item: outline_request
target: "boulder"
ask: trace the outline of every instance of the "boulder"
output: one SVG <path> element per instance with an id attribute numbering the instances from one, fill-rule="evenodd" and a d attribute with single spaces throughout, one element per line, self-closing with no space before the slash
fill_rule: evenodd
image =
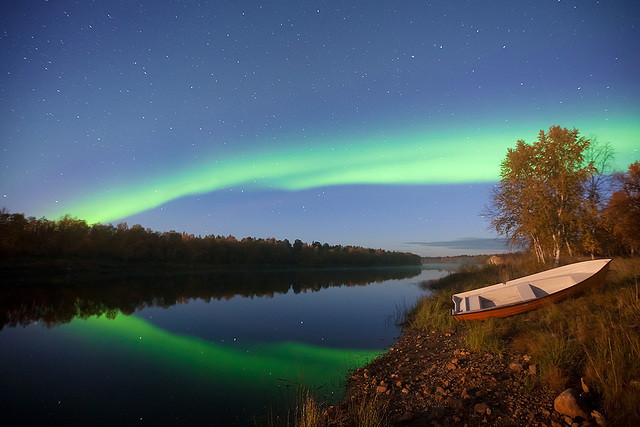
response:
<path id="1" fill-rule="evenodd" d="M 506 264 L 506 262 L 500 257 L 496 255 L 492 256 L 492 258 L 491 256 L 487 262 L 489 265 L 502 266 Z"/>
<path id="2" fill-rule="evenodd" d="M 562 392 L 554 401 L 554 408 L 558 413 L 569 416 L 573 418 L 580 417 L 586 420 L 589 416 L 589 408 L 579 395 L 574 389 L 570 388 Z"/>

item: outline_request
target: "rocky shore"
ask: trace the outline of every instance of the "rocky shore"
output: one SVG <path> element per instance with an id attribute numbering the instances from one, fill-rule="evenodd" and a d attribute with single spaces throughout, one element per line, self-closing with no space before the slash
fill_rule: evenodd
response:
<path id="1" fill-rule="evenodd" d="M 408 330 L 389 351 L 366 366 L 355 371 L 348 382 L 348 399 L 359 400 L 376 395 L 386 403 L 392 425 L 421 426 L 473 426 L 483 424 L 501 426 L 586 426 L 604 424 L 601 415 L 595 411 L 590 412 L 577 393 L 569 393 L 569 409 L 559 406 L 558 392 L 554 392 L 537 380 L 538 370 L 527 355 L 514 355 L 506 352 L 499 356 L 467 350 L 464 345 L 464 332 L 449 334 Z"/>

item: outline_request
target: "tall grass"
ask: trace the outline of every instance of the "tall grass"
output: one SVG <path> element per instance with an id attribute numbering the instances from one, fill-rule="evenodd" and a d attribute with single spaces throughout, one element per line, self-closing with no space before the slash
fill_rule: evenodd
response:
<path id="1" fill-rule="evenodd" d="M 450 311 L 452 305 L 450 295 L 445 292 L 439 292 L 434 295 L 425 298 L 420 301 L 415 312 L 412 317 L 411 324 L 413 327 L 428 331 L 435 330 L 441 332 L 451 332 L 458 327 L 458 323 L 452 316 Z"/>
<path id="2" fill-rule="evenodd" d="M 602 407 L 613 421 L 623 424 L 640 421 L 640 329 L 640 300 L 635 286 L 640 276 L 640 259 L 614 259 L 603 288 L 580 297 L 528 313 L 522 317 L 527 319 L 528 328 L 516 330 L 514 342 L 531 354 L 540 366 L 543 377 L 551 387 L 557 390 L 569 383 L 577 383 L 582 378 L 600 397 Z"/>
<path id="3" fill-rule="evenodd" d="M 321 427 L 329 425 L 329 420 L 321 406 L 308 392 L 300 406 L 300 412 L 299 421 L 297 425 L 299 427 Z"/>
<path id="4" fill-rule="evenodd" d="M 469 349 L 478 351 L 487 352 L 495 354 L 501 354 L 505 348 L 507 334 L 505 329 L 506 323 L 499 319 L 491 318 L 486 321 L 477 321 L 469 322 L 465 335 L 465 344 Z"/>
<path id="5" fill-rule="evenodd" d="M 376 394 L 362 396 L 357 399 L 351 399 L 345 405 L 341 405 L 340 410 L 332 407 L 330 411 L 323 404 L 319 403 L 307 393 L 300 406 L 296 427 L 318 427 L 352 425 L 360 427 L 386 427 L 390 425 L 387 402 Z"/>

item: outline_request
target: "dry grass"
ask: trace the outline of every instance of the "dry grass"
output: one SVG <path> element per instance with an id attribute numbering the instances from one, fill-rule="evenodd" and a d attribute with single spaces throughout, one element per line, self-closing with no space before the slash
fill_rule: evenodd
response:
<path id="1" fill-rule="evenodd" d="M 368 396 L 358 399 L 352 399 L 344 406 L 342 411 L 338 411 L 333 408 L 328 409 L 322 404 L 320 404 L 311 396 L 307 393 L 299 408 L 299 415 L 297 419 L 296 427 L 315 427 L 338 426 L 379 427 L 386 427 L 390 425 L 388 416 L 387 403 L 377 395 Z"/>
<path id="2" fill-rule="evenodd" d="M 348 406 L 349 419 L 354 421 L 356 426 L 365 427 L 384 427 L 389 425 L 387 406 L 386 402 L 376 394 L 368 398 L 362 399 L 358 402 L 353 402 Z"/>
<path id="3" fill-rule="evenodd" d="M 307 393 L 300 407 L 300 416 L 299 418 L 298 427 L 320 427 L 329 425 L 328 418 L 324 415 L 324 411 L 314 398 Z"/>
<path id="4" fill-rule="evenodd" d="M 528 328 L 521 328 L 515 332 L 514 346 L 529 352 L 540 366 L 541 374 L 550 386 L 557 390 L 568 384 L 579 384 L 581 377 L 599 395 L 602 407 L 612 420 L 621 424 L 640 421 L 640 313 L 640 302 L 637 286 L 640 275 L 640 259 L 614 259 L 604 287 L 592 293 L 521 316 L 527 320 Z"/>

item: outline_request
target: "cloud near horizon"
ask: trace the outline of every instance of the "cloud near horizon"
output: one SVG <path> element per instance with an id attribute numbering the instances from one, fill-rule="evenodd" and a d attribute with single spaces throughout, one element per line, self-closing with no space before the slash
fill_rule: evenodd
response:
<path id="1" fill-rule="evenodd" d="M 406 244 L 413 245 L 431 247 L 437 247 L 458 250 L 476 250 L 487 249 L 508 251 L 507 245 L 508 241 L 504 238 L 476 238 L 470 237 L 468 238 L 463 238 L 446 241 L 420 242 L 406 242 Z"/>

